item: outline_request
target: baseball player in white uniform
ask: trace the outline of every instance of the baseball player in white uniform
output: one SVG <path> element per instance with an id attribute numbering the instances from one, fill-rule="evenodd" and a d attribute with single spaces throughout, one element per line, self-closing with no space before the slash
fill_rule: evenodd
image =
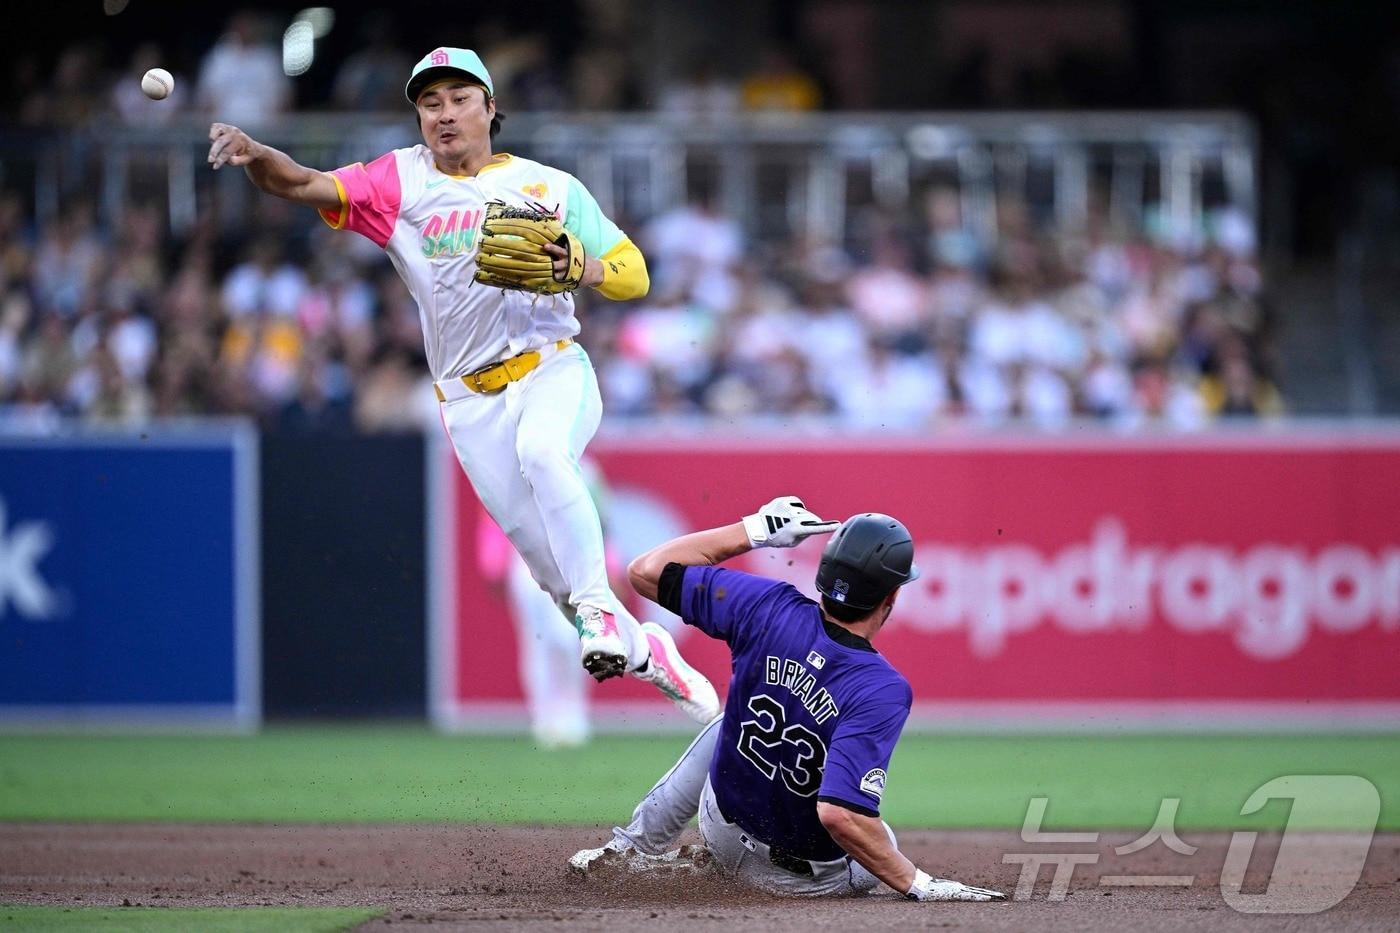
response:
<path id="1" fill-rule="evenodd" d="M 243 167 L 254 184 L 267 193 L 316 208 L 329 225 L 361 234 L 384 248 L 418 305 L 424 340 L 444 423 L 459 460 L 482 502 L 579 635 L 584 668 L 598 681 L 629 671 L 658 688 L 697 721 L 707 722 L 720 711 L 714 686 L 682 659 L 668 632 L 651 622 L 640 626 L 608 587 L 600 522 L 578 462 L 600 421 L 602 405 L 589 355 L 574 340 L 580 330 L 571 293 L 539 294 L 488 287 L 477 282 L 483 219 L 492 203 L 520 209 L 548 203 L 573 239 L 565 246 L 546 245 L 555 276 L 619 301 L 644 295 L 649 287 L 644 258 L 577 179 L 558 169 L 491 149 L 500 124 L 490 75 L 475 51 L 438 47 L 416 63 L 405 91 L 415 109 L 424 143 L 326 173 L 306 167 L 228 124 L 212 124 L 208 160 L 216 170 L 224 164 Z"/>
<path id="2" fill-rule="evenodd" d="M 535 582 L 528 567 L 493 521 L 478 521 L 476 547 L 478 569 L 483 579 L 496 586 L 507 604 L 516 629 L 518 670 L 532 733 L 539 748 L 574 748 L 588 743 L 591 734 L 587 673 L 577 665 L 578 641 L 571 628 L 559 624 L 559 612 L 552 598 Z M 623 559 L 608 534 L 609 488 L 595 461 L 585 457 L 580 464 L 603 525 L 608 576 L 616 584 L 626 579 Z"/>

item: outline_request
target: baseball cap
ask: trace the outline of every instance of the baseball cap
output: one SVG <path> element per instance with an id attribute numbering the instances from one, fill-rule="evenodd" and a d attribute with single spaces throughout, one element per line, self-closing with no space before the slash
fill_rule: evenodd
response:
<path id="1" fill-rule="evenodd" d="M 468 49 L 440 47 L 427 54 L 415 65 L 405 90 L 406 96 L 411 104 L 416 104 L 418 97 L 427 86 L 436 81 L 455 76 L 463 76 L 485 87 L 488 94 L 494 98 L 494 89 L 490 75 L 477 53 Z"/>

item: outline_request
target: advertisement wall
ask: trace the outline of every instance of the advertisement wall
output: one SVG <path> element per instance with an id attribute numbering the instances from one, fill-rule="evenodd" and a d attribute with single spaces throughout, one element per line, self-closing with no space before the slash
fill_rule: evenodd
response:
<path id="1" fill-rule="evenodd" d="M 1049 724 L 1111 728 L 1118 724 L 1365 727 L 1395 723 L 1400 695 L 1400 435 L 1332 432 L 1165 438 L 956 439 L 902 443 L 858 438 L 676 441 L 600 439 L 590 449 L 613 486 L 613 530 L 626 557 L 680 532 L 731 522 L 778 494 L 798 494 L 824 518 L 878 510 L 900 517 L 914 533 L 922 578 L 906 588 L 876 645 L 913 684 L 917 719 L 940 726 Z M 508 720 L 521 699 L 514 638 L 505 606 L 472 570 L 475 525 L 484 518 L 460 470 L 446 453 L 441 491 L 451 503 L 438 535 L 434 705 L 438 723 L 467 728 Z M 600 714 L 634 723 L 682 723 L 640 684 L 612 682 L 594 689 Z M 733 565 L 788 580 L 810 595 L 821 544 L 818 540 L 792 550 L 751 552 Z M 681 649 L 723 689 L 729 668 L 726 648 L 681 625 Z"/>
<path id="2" fill-rule="evenodd" d="M 253 430 L 234 425 L 188 432 L 120 436 L 96 434 L 34 439 L 0 436 L 0 723 L 115 725 L 201 724 L 249 728 L 258 722 L 257 439 Z"/>

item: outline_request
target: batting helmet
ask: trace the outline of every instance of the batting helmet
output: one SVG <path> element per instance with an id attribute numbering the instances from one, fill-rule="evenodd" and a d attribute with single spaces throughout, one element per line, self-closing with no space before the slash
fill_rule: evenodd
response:
<path id="1" fill-rule="evenodd" d="M 914 547 L 911 535 L 902 523 L 886 514 L 866 513 L 851 518 L 844 522 L 828 541 L 822 553 L 816 579 L 816 590 L 832 600 L 858 610 L 872 610 L 894 589 L 918 577 L 919 573 L 913 562 Z"/>

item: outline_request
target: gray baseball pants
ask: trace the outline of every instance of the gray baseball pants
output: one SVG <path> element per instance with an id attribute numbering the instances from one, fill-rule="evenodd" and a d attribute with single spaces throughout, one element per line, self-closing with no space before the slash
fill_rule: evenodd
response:
<path id="1" fill-rule="evenodd" d="M 722 715 L 707 725 L 668 772 L 653 787 L 635 809 L 629 825 L 613 829 L 615 839 L 649 855 L 661 855 L 675 848 L 683 829 L 698 813 L 700 834 L 719 867 L 726 874 L 768 893 L 792 896 L 839 896 L 868 893 L 880 882 L 853 859 L 845 858 L 827 862 L 785 859 L 776 865 L 769 846 L 737 825 L 728 822 L 720 812 L 709 783 L 709 768 L 720 733 Z"/>

